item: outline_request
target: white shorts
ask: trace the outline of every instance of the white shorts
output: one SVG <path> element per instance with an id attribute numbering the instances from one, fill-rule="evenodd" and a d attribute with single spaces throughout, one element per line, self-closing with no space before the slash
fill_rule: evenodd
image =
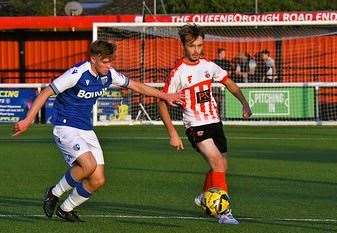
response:
<path id="1" fill-rule="evenodd" d="M 71 127 L 67 126 L 54 126 L 53 133 L 55 142 L 62 153 L 64 157 L 65 162 L 70 166 L 72 166 L 75 160 L 81 155 L 89 151 L 92 153 L 98 165 L 103 165 L 104 163 L 103 152 L 100 145 L 96 135 L 93 130 L 84 130 Z"/>

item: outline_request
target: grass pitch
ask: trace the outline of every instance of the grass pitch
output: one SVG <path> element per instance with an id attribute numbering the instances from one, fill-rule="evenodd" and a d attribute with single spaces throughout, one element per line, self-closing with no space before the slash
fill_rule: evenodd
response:
<path id="1" fill-rule="evenodd" d="M 185 137 L 185 151 L 177 152 L 170 148 L 165 129 L 161 126 L 121 126 L 99 127 L 95 130 L 100 140 L 105 156 L 107 184 L 86 203 L 77 209 L 85 223 L 76 224 L 66 223 L 54 218 L 50 220 L 43 216 L 41 201 L 45 189 L 58 181 L 67 168 L 52 139 L 50 126 L 36 125 L 24 135 L 18 138 L 10 138 L 10 125 L 0 125 L 0 154 L 1 162 L 0 177 L 0 232 L 118 232 L 148 233 L 153 232 L 191 232 L 195 233 L 204 232 L 337 232 L 337 127 L 224 127 L 229 141 L 229 189 L 232 200 L 233 213 L 242 223 L 236 226 L 222 225 L 218 224 L 215 219 L 205 217 L 200 210 L 193 205 L 194 196 L 201 191 L 204 175 L 208 169 L 205 162 L 191 147 Z M 179 128 L 183 137 L 183 129 Z"/>

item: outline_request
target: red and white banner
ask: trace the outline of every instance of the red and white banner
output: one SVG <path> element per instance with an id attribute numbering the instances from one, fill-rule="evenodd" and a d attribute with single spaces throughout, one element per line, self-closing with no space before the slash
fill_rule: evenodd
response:
<path id="1" fill-rule="evenodd" d="M 224 23 L 241 22 L 292 22 L 315 21 L 336 21 L 337 24 L 337 11 L 332 12 L 282 12 L 259 14 L 248 14 L 232 13 L 228 13 L 220 14 L 222 13 L 212 14 L 190 14 L 172 15 L 168 15 L 146 16 L 146 22 L 177 22 L 181 23 L 188 22 L 193 22 L 197 23 L 204 22 L 220 22 Z"/>
<path id="2" fill-rule="evenodd" d="M 182 23 L 193 22 L 197 23 L 204 22 L 221 22 L 225 23 L 246 22 L 298 22 L 311 21 L 336 21 L 337 25 L 337 11 L 331 11 L 329 12 L 282 12 L 259 14 L 222 13 L 210 14 L 191 14 L 169 15 L 147 15 L 145 19 L 146 22 L 177 22 Z M 20 17 L 0 17 L 0 30 L 25 29 L 51 29 L 56 28 L 61 29 L 84 30 L 91 30 L 93 22 L 136 22 L 138 23 L 143 21 L 143 17 L 140 15 L 107 15 L 105 16 L 42 16 Z"/>
<path id="3" fill-rule="evenodd" d="M 95 22 L 135 22 L 137 17 L 136 15 L 110 15 L 106 16 L 31 16 L 7 17 L 0 17 L 0 30 L 26 29 L 58 29 L 81 30 L 92 30 L 93 24 Z"/>

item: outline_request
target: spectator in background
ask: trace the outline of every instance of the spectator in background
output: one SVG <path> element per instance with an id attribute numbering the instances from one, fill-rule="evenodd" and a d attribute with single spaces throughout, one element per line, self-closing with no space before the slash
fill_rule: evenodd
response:
<path id="1" fill-rule="evenodd" d="M 265 76 L 266 70 L 265 62 L 263 61 L 262 56 L 262 52 L 260 51 L 256 53 L 254 57 L 255 57 L 256 67 L 254 72 L 255 82 L 263 82 Z"/>
<path id="2" fill-rule="evenodd" d="M 256 77 L 255 73 L 256 71 L 257 63 L 254 56 L 251 56 L 249 53 L 248 58 L 248 82 L 256 82 Z"/>
<path id="3" fill-rule="evenodd" d="M 244 53 L 240 52 L 234 59 L 233 63 L 234 65 L 233 79 L 237 82 L 243 82 L 247 83 L 248 82 L 249 64 L 249 55 L 246 53 Z"/>
<path id="4" fill-rule="evenodd" d="M 226 49 L 220 48 L 217 51 L 217 59 L 214 60 L 214 64 L 215 63 L 223 69 L 227 71 L 230 75 L 232 70 L 232 65 L 230 60 L 226 59 L 225 50 Z"/>
<path id="5" fill-rule="evenodd" d="M 264 69 L 265 69 L 262 80 L 264 82 L 275 82 L 275 79 L 277 79 L 276 72 L 275 62 L 273 58 L 270 57 L 270 52 L 267 50 L 262 50 L 261 53 L 261 58 L 264 64 Z"/>

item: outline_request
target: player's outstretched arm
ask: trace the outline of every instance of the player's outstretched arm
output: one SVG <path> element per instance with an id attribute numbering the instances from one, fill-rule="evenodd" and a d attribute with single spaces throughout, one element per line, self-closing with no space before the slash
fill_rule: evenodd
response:
<path id="1" fill-rule="evenodd" d="M 184 98 L 185 97 L 181 94 L 173 93 L 175 94 L 167 94 L 160 91 L 156 89 L 139 82 L 130 80 L 128 87 L 129 88 L 132 90 L 145 95 L 150 96 L 156 97 L 166 101 L 166 102 L 172 106 L 178 106 L 175 104 L 181 104 Z"/>
<path id="2" fill-rule="evenodd" d="M 177 150 L 185 149 L 184 148 L 183 143 L 176 130 L 172 122 L 166 103 L 163 101 L 159 101 L 158 103 L 159 113 L 162 120 L 167 130 L 170 137 L 170 145 L 176 149 Z"/>
<path id="3" fill-rule="evenodd" d="M 54 94 L 53 90 L 49 87 L 49 86 L 44 89 L 41 92 L 36 98 L 33 103 L 25 118 L 13 125 L 13 135 L 11 136 L 17 136 L 21 134 L 27 130 L 33 122 L 37 114 L 40 110 L 48 98 L 50 96 Z"/>
<path id="4" fill-rule="evenodd" d="M 241 103 L 243 107 L 243 117 L 244 119 L 248 119 L 252 114 L 250 107 L 246 99 L 242 93 L 239 86 L 229 78 L 227 78 L 222 82 L 226 87 Z"/>

